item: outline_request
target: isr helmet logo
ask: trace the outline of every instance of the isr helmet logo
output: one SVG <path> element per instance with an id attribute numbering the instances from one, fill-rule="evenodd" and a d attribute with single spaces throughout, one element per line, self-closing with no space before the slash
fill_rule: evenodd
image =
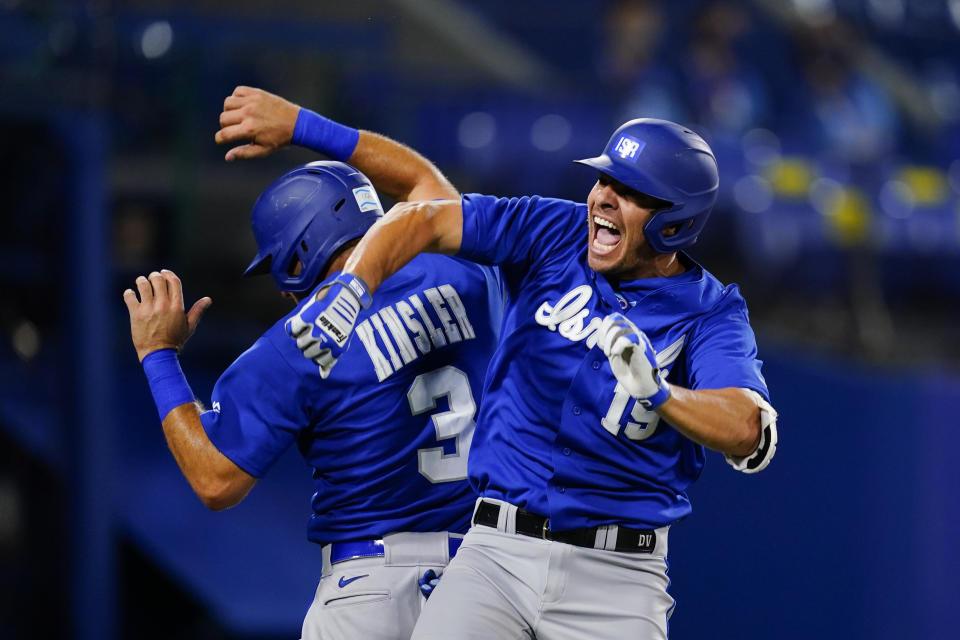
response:
<path id="1" fill-rule="evenodd" d="M 614 147 L 614 151 L 623 159 L 629 159 L 634 160 L 646 144 L 642 141 L 627 135 L 622 135 L 619 139 Z"/>
<path id="2" fill-rule="evenodd" d="M 373 188 L 363 186 L 352 189 L 354 196 L 360 211 L 381 210 L 382 208 L 377 195 Z"/>

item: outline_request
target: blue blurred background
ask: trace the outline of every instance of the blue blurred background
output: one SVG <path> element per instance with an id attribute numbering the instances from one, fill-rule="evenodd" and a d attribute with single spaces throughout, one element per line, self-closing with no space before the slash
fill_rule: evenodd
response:
<path id="1" fill-rule="evenodd" d="M 679 602 L 670 628 L 673 639 L 960 638 L 960 476 L 956 461 L 960 437 L 960 0 L 622 0 L 355 0 L 351 2 L 214 0 L 0 0 L 0 135 L 3 232 L 0 245 L 0 638 L 295 638 L 320 572 L 320 552 L 304 538 L 310 492 L 309 469 L 291 452 L 239 507 L 224 513 L 207 513 L 184 481 L 167 449 L 132 347 L 121 292 L 139 275 L 164 266 L 181 274 L 189 301 L 210 294 L 215 302 L 181 358 L 198 397 L 206 399 L 219 372 L 288 308 L 266 280 L 241 281 L 239 275 L 255 250 L 247 213 L 258 192 L 283 171 L 314 156 L 288 149 L 268 159 L 227 165 L 213 139 L 223 99 L 238 83 L 262 87 L 345 122 L 405 140 L 436 162 L 462 191 L 584 198 L 595 177 L 569 160 L 597 154 L 615 126 L 631 116 L 658 116 L 680 121 L 701 132 L 718 154 L 722 172 L 721 199 L 694 255 L 723 280 L 740 282 L 749 303 L 775 405 L 781 411 L 779 454 L 770 468 L 754 478 L 735 474 L 714 453 L 692 493 L 695 513 L 671 531 L 671 591 Z"/>

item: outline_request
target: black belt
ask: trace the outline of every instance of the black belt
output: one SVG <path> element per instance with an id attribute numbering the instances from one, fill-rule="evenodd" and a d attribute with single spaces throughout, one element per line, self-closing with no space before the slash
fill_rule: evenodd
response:
<path id="1" fill-rule="evenodd" d="M 598 527 L 554 531 L 549 528 L 549 518 L 518 508 L 515 517 L 515 531 L 519 534 L 589 548 L 598 548 L 596 543 Z M 640 530 L 616 525 L 617 539 L 613 550 L 623 552 L 652 553 L 656 546 L 656 530 Z M 501 505 L 487 500 L 481 500 L 474 513 L 472 524 L 498 528 Z"/>

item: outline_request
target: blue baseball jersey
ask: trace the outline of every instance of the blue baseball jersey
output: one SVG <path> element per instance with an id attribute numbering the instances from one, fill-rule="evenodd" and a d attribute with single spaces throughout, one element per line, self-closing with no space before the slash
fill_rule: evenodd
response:
<path id="1" fill-rule="evenodd" d="M 507 296 L 501 341 L 490 365 L 470 461 L 470 479 L 481 495 L 501 499 L 549 517 L 555 531 L 612 523 L 642 528 L 664 526 L 688 515 L 692 509 L 685 489 L 698 478 L 704 463 L 704 448 L 681 434 L 619 387 L 605 354 L 596 345 L 600 323 L 610 312 L 622 312 L 646 333 L 658 355 L 657 360 L 667 381 L 692 389 L 743 387 L 768 396 L 745 303 L 736 286 L 725 286 L 686 255 L 680 254 L 687 271 L 674 276 L 619 282 L 615 291 L 605 277 L 593 271 L 587 264 L 588 225 L 586 204 L 536 197 L 502 199 L 474 194 L 463 196 L 463 237 L 459 255 L 478 262 L 501 265 Z"/>
<path id="2" fill-rule="evenodd" d="M 503 295 L 498 271 L 446 256 L 422 255 L 384 282 L 374 295 L 370 308 L 360 311 L 351 342 L 326 379 L 321 378 L 317 365 L 305 358 L 283 328 L 287 319 L 299 311 L 305 302 L 271 328 L 224 372 L 213 389 L 211 409 L 200 416 L 212 444 L 241 468 L 256 477 L 261 477 L 293 442 L 312 469 L 315 486 L 307 538 L 318 543 L 374 538 L 396 531 L 466 531 L 475 496 L 466 479 L 467 456 L 474 434 L 476 411 L 481 399 L 484 373 L 498 339 Z"/>

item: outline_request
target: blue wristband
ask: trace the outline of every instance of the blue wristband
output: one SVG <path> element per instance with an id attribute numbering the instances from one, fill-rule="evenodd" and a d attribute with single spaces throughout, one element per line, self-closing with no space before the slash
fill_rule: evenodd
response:
<path id="1" fill-rule="evenodd" d="M 195 397 L 186 380 L 174 349 L 163 349 L 152 352 L 143 358 L 142 363 L 161 421 L 176 407 L 185 404 L 195 402 Z"/>
<path id="2" fill-rule="evenodd" d="M 292 139 L 293 143 L 327 155 L 337 160 L 346 161 L 352 154 L 358 144 L 359 136 L 359 130 L 337 123 L 306 108 L 301 108 L 296 121 Z"/>
<path id="3" fill-rule="evenodd" d="M 649 409 L 656 409 L 669 399 L 671 396 L 669 389 L 662 381 L 659 390 L 654 395 L 644 399 L 641 402 Z"/>
<path id="4" fill-rule="evenodd" d="M 369 308 L 372 303 L 372 298 L 368 287 L 361 277 L 348 273 L 339 273 L 331 284 L 337 283 L 343 285 L 352 292 L 363 308 Z"/>

